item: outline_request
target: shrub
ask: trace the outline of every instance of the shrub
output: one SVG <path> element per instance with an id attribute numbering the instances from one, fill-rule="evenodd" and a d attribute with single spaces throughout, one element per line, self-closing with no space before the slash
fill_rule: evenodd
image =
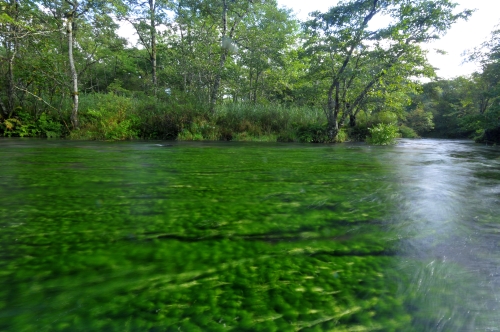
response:
<path id="1" fill-rule="evenodd" d="M 203 112 L 194 107 L 187 101 L 185 105 L 177 101 L 162 101 L 147 97 L 144 97 L 140 99 L 136 99 L 132 113 L 138 117 L 138 122 L 139 136 L 146 139 L 160 139 L 175 140 L 184 129 L 189 130 L 190 124 L 198 117 L 203 119 Z"/>
<path id="2" fill-rule="evenodd" d="M 128 98 L 108 94 L 108 95 L 99 95 L 97 105 L 98 109 L 89 109 L 81 112 L 81 122 L 80 129 L 70 132 L 70 138 L 75 139 L 106 140 L 121 140 L 137 138 L 139 132 L 137 129 L 138 117 L 131 113 L 132 105 L 132 100 Z"/>
<path id="3" fill-rule="evenodd" d="M 369 129 L 371 135 L 367 139 L 367 143 L 375 145 L 385 145 L 394 144 L 397 137 L 399 137 L 398 132 L 398 127 L 393 124 L 388 124 L 380 123 L 375 126 Z"/>
<path id="4" fill-rule="evenodd" d="M 292 130 L 284 130 L 280 131 L 277 137 L 277 142 L 294 142 L 299 141 L 297 134 L 295 130 L 291 129 Z"/>
<path id="5" fill-rule="evenodd" d="M 341 143 L 345 142 L 349 140 L 349 136 L 347 130 L 343 129 L 342 129 L 338 132 L 336 139 L 335 137 L 335 142 L 337 143 Z"/>
<path id="6" fill-rule="evenodd" d="M 17 114 L 17 118 L 6 119 L 0 122 L 0 127 L 3 131 L 3 135 L 10 137 L 14 136 L 23 137 L 39 137 L 56 138 L 62 136 L 62 125 L 58 122 L 54 120 L 48 115 L 46 113 L 42 113 L 36 121 L 35 117 L 26 112 L 19 111 Z"/>
<path id="7" fill-rule="evenodd" d="M 296 127 L 320 122 L 324 116 L 321 109 L 305 107 L 290 107 L 279 104 L 257 105 L 250 103 L 228 103 L 218 107 L 214 117 L 217 125 L 221 128 L 234 134 L 245 132 L 256 137 L 272 134 L 281 136 L 285 133 L 288 141 L 291 137 L 290 133 L 295 131 Z"/>
<path id="8" fill-rule="evenodd" d="M 496 128 L 492 129 L 481 129 L 476 131 L 472 138 L 478 143 L 496 144 L 500 144 L 500 128 Z"/>
<path id="9" fill-rule="evenodd" d="M 352 127 L 348 129 L 349 138 L 355 141 L 365 141 L 366 139 L 370 134 L 370 132 L 368 126 L 364 124 L 359 124 L 354 127 Z"/>
<path id="10" fill-rule="evenodd" d="M 406 138 L 419 138 L 419 136 L 415 130 L 411 128 L 404 125 L 402 125 L 399 127 L 399 131 L 401 135 L 401 137 Z"/>
<path id="11" fill-rule="evenodd" d="M 217 125 L 206 120 L 202 118 L 197 118 L 179 132 L 177 139 L 180 140 L 213 140 L 211 141 L 219 140 L 222 136 Z"/>
<path id="12" fill-rule="evenodd" d="M 37 121 L 37 125 L 41 133 L 47 137 L 48 138 L 58 138 L 62 136 L 62 124 L 56 121 L 49 117 L 46 113 L 42 113 Z"/>
<path id="13" fill-rule="evenodd" d="M 20 120 L 19 120 L 15 118 L 9 118 L 11 119 L 6 119 L 2 122 L 0 123 L 0 127 L 3 131 L 3 135 L 9 137 L 22 135 L 25 130 L 21 129 L 23 125 Z"/>
<path id="14" fill-rule="evenodd" d="M 407 114 L 406 120 L 406 124 L 411 128 L 417 133 L 421 135 L 434 129 L 433 115 L 432 112 L 426 112 L 423 110 L 418 108 Z"/>
<path id="15" fill-rule="evenodd" d="M 232 140 L 234 141 L 253 142 L 277 142 L 278 139 L 276 135 L 271 134 L 267 135 L 263 135 L 257 136 L 251 135 L 245 132 L 243 132 L 235 135 Z"/>
<path id="16" fill-rule="evenodd" d="M 372 121 L 376 123 L 380 123 L 387 124 L 395 123 L 398 119 L 398 115 L 393 112 L 387 111 L 381 111 L 372 115 Z"/>
<path id="17" fill-rule="evenodd" d="M 300 142 L 313 143 L 321 143 L 328 142 L 328 137 L 326 129 L 326 125 L 316 124 L 318 123 L 308 124 L 299 126 L 296 131 L 297 133 L 297 137 Z"/>
<path id="18" fill-rule="evenodd" d="M 178 135 L 177 139 L 183 141 L 199 141 L 203 140 L 203 136 L 199 133 L 194 133 L 194 134 L 190 131 L 186 129 L 183 129 Z"/>

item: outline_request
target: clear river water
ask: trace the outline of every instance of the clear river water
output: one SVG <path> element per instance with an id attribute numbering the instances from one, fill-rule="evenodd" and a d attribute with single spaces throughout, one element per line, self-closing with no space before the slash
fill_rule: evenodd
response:
<path id="1" fill-rule="evenodd" d="M 500 149 L 458 140 L 400 140 L 397 145 L 385 147 L 351 144 L 324 145 L 215 142 L 87 142 L 46 140 L 0 139 L 0 331 L 500 331 Z"/>

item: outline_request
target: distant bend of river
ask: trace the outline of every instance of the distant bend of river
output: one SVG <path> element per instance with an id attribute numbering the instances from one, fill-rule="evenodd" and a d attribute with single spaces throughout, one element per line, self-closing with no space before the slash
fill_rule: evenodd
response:
<path id="1" fill-rule="evenodd" d="M 396 146 L 381 147 L 355 143 L 331 145 L 213 142 L 94 142 L 16 139 L 0 139 L 0 331 L 467 331 L 500 331 L 500 149 L 460 140 L 400 140 Z"/>

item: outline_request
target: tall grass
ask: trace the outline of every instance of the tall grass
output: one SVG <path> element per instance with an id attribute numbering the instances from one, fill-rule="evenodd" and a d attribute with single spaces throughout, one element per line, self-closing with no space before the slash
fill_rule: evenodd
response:
<path id="1" fill-rule="evenodd" d="M 220 129 L 221 139 L 265 141 L 273 140 L 280 141 L 300 141 L 300 137 L 297 134 L 298 128 L 310 125 L 320 125 L 324 120 L 324 116 L 322 110 L 318 108 L 291 106 L 286 106 L 278 104 L 260 105 L 256 105 L 248 103 L 233 103 L 219 106 L 212 117 L 212 122 Z"/>
<path id="2" fill-rule="evenodd" d="M 145 139 L 178 140 L 207 140 L 304 142 L 317 143 L 328 142 L 324 112 L 320 107 L 296 106 L 277 104 L 225 103 L 218 106 L 213 113 L 208 111 L 207 105 L 200 104 L 198 100 L 180 93 L 168 96 L 161 100 L 143 95 L 130 96 L 110 94 L 80 94 L 80 126 L 77 130 L 70 128 L 71 101 L 67 98 L 53 101 L 53 105 L 60 105 L 59 109 L 50 108 L 41 109 L 35 103 L 18 112 L 17 118 L 10 120 L 0 119 L 0 135 L 21 136 L 67 137 L 71 139 L 104 140 Z M 341 130 L 336 141 L 341 142 L 351 139 L 364 140 L 369 134 L 369 128 L 375 123 L 384 121 L 366 116 L 364 120 L 359 121 L 358 126 Z"/>

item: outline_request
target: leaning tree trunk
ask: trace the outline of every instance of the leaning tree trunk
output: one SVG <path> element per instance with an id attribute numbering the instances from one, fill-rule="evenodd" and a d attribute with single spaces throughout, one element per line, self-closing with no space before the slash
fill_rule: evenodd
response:
<path id="1" fill-rule="evenodd" d="M 74 42 L 73 37 L 73 28 L 74 20 L 73 22 L 74 17 L 68 17 L 67 22 L 68 49 L 68 53 L 71 73 L 72 81 L 72 98 L 73 104 L 71 116 L 71 122 L 74 129 L 78 129 L 79 126 L 78 115 L 79 98 L 78 93 L 78 75 L 75 66 L 73 55 L 73 46 Z"/>

